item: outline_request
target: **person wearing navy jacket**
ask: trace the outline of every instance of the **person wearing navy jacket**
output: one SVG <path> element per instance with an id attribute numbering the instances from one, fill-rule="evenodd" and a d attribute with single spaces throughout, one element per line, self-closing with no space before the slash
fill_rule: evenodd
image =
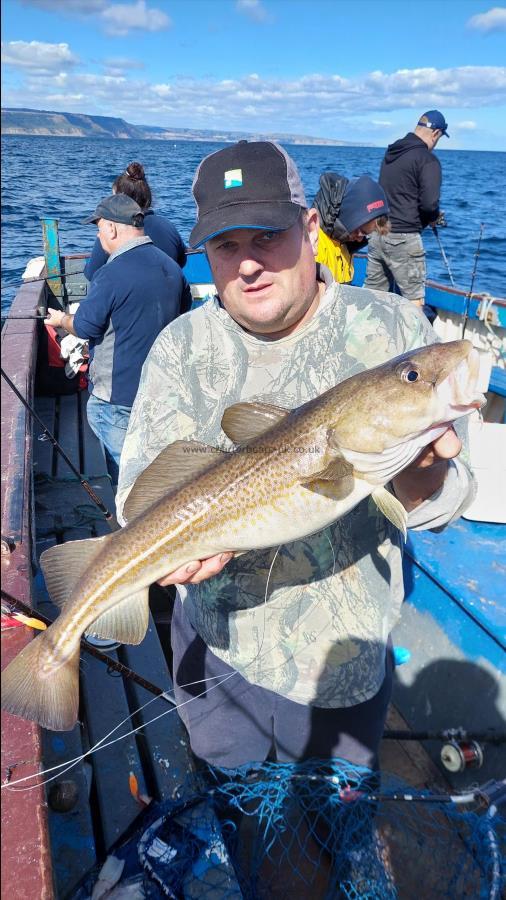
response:
<path id="1" fill-rule="evenodd" d="M 150 237 L 144 233 L 142 210 L 133 199 L 123 194 L 113 194 L 100 202 L 94 212 L 84 223 L 97 223 L 100 243 L 108 258 L 93 279 L 87 296 L 74 315 L 49 308 L 46 323 L 88 340 L 90 349 L 88 419 L 91 428 L 103 443 L 109 455 L 109 466 L 113 482 L 117 483 L 120 457 L 131 411 L 138 387 L 143 364 L 156 338 L 165 326 L 191 307 L 190 288 L 179 266 L 165 253 L 155 246 Z"/>
<path id="2" fill-rule="evenodd" d="M 140 207 L 144 215 L 144 234 L 151 238 L 155 246 L 162 250 L 176 262 L 182 269 L 186 262 L 186 248 L 179 232 L 169 219 L 154 212 L 152 208 L 152 192 L 146 179 L 143 166 L 138 162 L 132 162 L 127 167 L 125 171 L 115 179 L 112 188 L 112 194 L 125 194 L 135 200 Z M 96 273 L 107 261 L 108 255 L 97 238 L 84 270 L 85 276 L 90 282 Z"/>

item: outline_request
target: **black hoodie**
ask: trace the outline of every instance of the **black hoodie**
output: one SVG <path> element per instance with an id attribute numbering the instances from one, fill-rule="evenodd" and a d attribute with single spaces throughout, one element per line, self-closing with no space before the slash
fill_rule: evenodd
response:
<path id="1" fill-rule="evenodd" d="M 392 233 L 420 233 L 426 225 L 436 220 L 439 214 L 439 202 L 441 183 L 441 166 L 438 158 L 429 149 L 422 139 L 412 132 L 388 146 L 381 168 L 379 181 L 387 196 L 390 211 L 389 215 Z"/>

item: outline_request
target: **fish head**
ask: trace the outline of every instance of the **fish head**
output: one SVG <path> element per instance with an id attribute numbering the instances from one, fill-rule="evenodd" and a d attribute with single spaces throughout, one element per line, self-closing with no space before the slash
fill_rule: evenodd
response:
<path id="1" fill-rule="evenodd" d="M 466 339 L 435 344 L 407 352 L 373 369 L 362 372 L 348 381 L 349 395 L 341 406 L 332 430 L 340 447 L 363 453 L 381 453 L 400 444 L 410 443 L 420 450 L 438 437 L 457 419 L 485 405 L 485 398 L 478 388 L 480 369 L 480 355 Z"/>

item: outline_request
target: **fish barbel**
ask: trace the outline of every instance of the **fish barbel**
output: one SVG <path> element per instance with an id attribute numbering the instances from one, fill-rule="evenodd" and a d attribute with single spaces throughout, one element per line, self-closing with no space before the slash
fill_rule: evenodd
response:
<path id="1" fill-rule="evenodd" d="M 384 515 L 405 533 L 407 513 L 401 503 L 383 486 L 407 466 L 456 419 L 483 405 L 485 397 L 478 392 L 479 356 L 467 340 L 420 348 L 353 376 L 293 411 L 262 403 L 238 403 L 225 411 L 221 428 L 239 448 L 228 453 L 188 440 L 169 445 L 137 479 L 125 503 L 126 528 L 107 536 L 54 546 L 42 554 L 41 563 L 50 597 L 62 610 L 56 622 L 28 645 L 5 669 L 2 679 L 2 708 L 53 730 L 69 730 L 78 716 L 80 638 L 85 633 L 133 644 L 141 643 L 149 624 L 148 585 L 189 562 L 227 551 L 238 553 L 272 547 L 306 537 L 332 524 L 370 494 Z"/>

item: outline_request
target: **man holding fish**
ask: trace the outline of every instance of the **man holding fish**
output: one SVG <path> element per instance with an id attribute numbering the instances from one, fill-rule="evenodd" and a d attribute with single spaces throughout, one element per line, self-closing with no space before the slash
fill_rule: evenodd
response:
<path id="1" fill-rule="evenodd" d="M 458 516 L 473 497 L 472 476 L 459 455 L 462 443 L 449 423 L 483 403 L 472 384 L 477 364 L 466 341 L 408 356 L 410 350 L 434 343 L 434 334 L 421 312 L 398 296 L 336 284 L 325 267 L 315 265 L 319 214 L 307 207 L 296 165 L 281 147 L 272 142 L 238 142 L 203 159 L 192 184 L 199 215 L 189 243 L 206 248 L 218 296 L 169 325 L 158 337 L 144 366 L 122 455 L 118 497 L 118 517 L 134 524 L 148 497 L 155 500 L 166 475 L 166 490 L 176 490 L 178 480 L 200 486 L 203 472 L 223 452 L 236 448 L 236 482 L 224 484 L 218 459 L 213 501 L 226 519 L 220 553 L 186 562 L 159 582 L 179 585 L 172 623 L 175 692 L 194 753 L 212 764 L 231 767 L 268 758 L 284 761 L 337 755 L 359 765 L 374 766 L 390 697 L 393 667 L 390 636 L 402 604 L 402 532 L 406 528 L 440 528 Z M 299 408 L 354 375 L 340 397 L 340 419 L 336 427 L 324 414 L 302 433 L 297 432 Z M 412 383 L 429 398 L 446 391 L 445 410 L 421 416 L 421 404 L 400 398 Z M 366 371 L 401 354 L 392 380 L 361 387 Z M 280 526 L 272 509 L 283 510 L 283 471 L 288 491 L 293 467 L 297 467 L 299 495 Z M 208 501 L 214 480 L 210 478 L 180 515 L 182 522 L 195 513 L 193 537 L 201 526 L 195 510 Z M 329 522 L 328 512 L 303 505 L 310 493 L 322 506 L 333 502 L 337 521 Z M 238 520 L 256 530 L 254 541 L 238 538 Z M 263 457 L 276 455 L 277 476 L 267 475 Z M 160 453 L 171 443 L 184 441 L 177 455 Z"/>
<path id="2" fill-rule="evenodd" d="M 149 622 L 148 590 L 153 582 L 180 584 L 172 622 L 175 693 L 195 754 L 213 764 L 231 768 L 251 761 L 341 757 L 357 765 L 374 766 L 390 697 L 393 665 L 389 634 L 399 615 L 403 597 L 401 554 L 405 528 L 439 528 L 458 516 L 473 496 L 472 476 L 459 455 L 461 443 L 450 424 L 483 405 L 476 352 L 467 340 L 435 345 L 433 332 L 418 309 L 400 297 L 335 283 L 326 268 L 315 263 L 319 215 L 307 207 L 298 171 L 287 153 L 273 142 L 239 142 L 204 159 L 193 183 L 199 218 L 190 238 L 193 246 L 205 245 L 218 293 L 213 300 L 170 323 L 158 336 L 144 364 L 121 460 L 117 513 L 126 527 L 106 536 L 54 545 L 40 556 L 49 596 L 62 610 L 56 621 L 22 650 L 2 673 L 2 708 L 54 730 L 69 730 L 78 719 L 80 640 L 83 633 L 134 644 L 142 642 Z"/>

